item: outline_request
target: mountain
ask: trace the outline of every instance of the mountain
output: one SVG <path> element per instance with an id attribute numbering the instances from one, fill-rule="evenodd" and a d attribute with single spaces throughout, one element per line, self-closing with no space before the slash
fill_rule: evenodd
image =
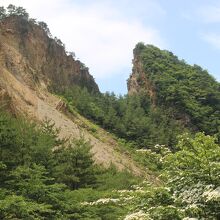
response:
<path id="1" fill-rule="evenodd" d="M 86 66 L 76 59 L 73 52 L 66 52 L 64 44 L 57 37 L 53 38 L 46 24 L 30 18 L 25 9 L 10 4 L 6 10 L 0 6 L 0 207 L 0 219 L 55 219 L 74 220 L 97 219 L 110 220 L 116 219 L 125 220 L 143 219 L 159 220 L 220 219 L 219 203 L 220 199 L 220 147 L 218 143 L 219 127 L 219 84 L 207 72 L 197 65 L 191 66 L 180 60 L 170 52 L 159 49 L 151 45 L 138 44 L 134 50 L 133 70 L 128 82 L 128 95 L 118 97 L 113 93 L 102 94 Z"/>
<path id="2" fill-rule="evenodd" d="M 85 88 L 91 93 L 95 93 L 100 94 L 99 89 L 93 78 L 89 73 L 88 68 L 82 63 L 74 58 L 73 54 L 68 55 L 62 42 L 56 38 L 52 38 L 45 23 L 42 22 L 38 23 L 34 20 L 13 14 L 0 20 L 0 106 L 16 115 L 22 115 L 31 120 L 42 122 L 49 120 L 55 123 L 55 127 L 60 130 L 60 138 L 79 138 L 83 135 L 86 139 L 90 141 L 93 147 L 91 151 L 94 155 L 95 163 L 101 164 L 105 167 L 109 167 L 112 163 L 120 170 L 126 169 L 130 170 L 137 175 L 142 175 L 142 168 L 129 158 L 124 152 L 120 151 L 117 143 L 112 136 L 108 134 L 103 130 L 97 128 L 97 134 L 95 137 L 89 129 L 93 125 L 77 113 L 73 116 L 69 116 L 66 104 L 60 98 L 50 92 L 61 91 L 67 88 L 77 86 L 81 88 Z"/>
<path id="3" fill-rule="evenodd" d="M 144 92 L 150 99 L 153 106 L 165 109 L 171 112 L 173 118 L 182 122 L 187 127 L 194 131 L 203 131 L 209 134 L 220 134 L 220 83 L 215 80 L 208 72 L 197 65 L 192 66 L 188 64 L 183 60 L 179 60 L 173 53 L 165 50 L 161 50 L 153 45 L 145 45 L 142 43 L 138 43 L 134 49 L 133 70 L 128 82 L 128 95 Z"/>
<path id="4" fill-rule="evenodd" d="M 159 144 L 167 146 L 171 149 L 176 150 L 178 136 L 184 133 L 189 133 L 194 134 L 197 132 L 204 132 L 209 135 L 216 135 L 220 141 L 220 85 L 208 72 L 197 65 L 192 66 L 181 60 L 171 52 L 165 50 L 161 50 L 153 45 L 145 45 L 142 43 L 138 43 L 134 50 L 133 68 L 130 77 L 127 82 L 128 86 L 128 95 L 117 97 L 114 93 L 94 94 L 78 89 L 71 89 L 64 91 L 63 95 L 73 107 L 77 108 L 82 115 L 98 124 L 105 129 L 116 135 L 117 137 L 122 138 L 139 148 L 143 148 L 150 149 Z"/>

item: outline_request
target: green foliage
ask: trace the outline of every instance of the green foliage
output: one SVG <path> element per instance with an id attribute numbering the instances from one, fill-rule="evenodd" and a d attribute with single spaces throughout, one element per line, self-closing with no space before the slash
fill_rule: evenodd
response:
<path id="1" fill-rule="evenodd" d="M 60 129 L 56 128 L 55 127 L 55 123 L 52 121 L 47 119 L 45 120 L 44 120 L 41 126 L 41 130 L 42 132 L 45 136 L 49 136 L 52 141 L 53 139 L 53 143 L 52 144 L 58 147 L 66 143 L 67 141 L 68 143 L 68 139 L 60 139 L 59 136 Z"/>
<path id="2" fill-rule="evenodd" d="M 125 209 L 129 210 L 124 217 L 118 219 L 149 219 L 154 220 L 161 219 L 165 220 L 176 219 L 198 219 L 217 220 L 220 216 L 220 187 L 219 178 L 220 174 L 219 163 L 219 158 L 220 149 L 218 144 L 216 144 L 216 139 L 210 136 L 206 136 L 202 133 L 198 133 L 193 137 L 186 135 L 179 137 L 178 148 L 176 152 L 172 152 L 159 145 L 154 149 L 146 151 L 152 155 L 157 154 L 158 161 L 162 162 L 162 167 L 163 185 L 157 186 L 144 182 L 140 184 L 131 186 L 130 190 L 118 190 L 117 193 L 120 194 L 116 198 L 118 206 L 122 205 Z M 99 203 L 98 199 L 95 204 Z M 111 196 L 114 198 L 115 194 Z"/>
<path id="3" fill-rule="evenodd" d="M 49 37 L 53 37 L 52 36 L 47 24 L 46 23 L 41 21 L 42 22 L 38 22 L 38 25 L 46 32 Z"/>
<path id="4" fill-rule="evenodd" d="M 186 212 L 191 216 L 208 219 L 218 219 L 220 216 L 220 178 L 219 180 L 220 172 L 220 146 L 216 143 L 216 139 L 210 136 L 206 136 L 202 133 L 197 133 L 195 138 L 191 138 L 187 135 L 180 137 L 179 144 L 178 143 L 179 151 L 173 154 L 169 153 L 164 159 L 166 166 L 168 183 L 172 189 L 176 200 L 183 206 L 185 206 Z"/>
<path id="5" fill-rule="evenodd" d="M 169 219 L 181 220 L 182 218 L 181 212 L 176 207 L 172 206 L 168 206 L 162 207 L 164 206 L 159 206 L 157 207 L 151 211 L 151 215 L 153 219 L 162 220 L 171 220 Z"/>
<path id="6" fill-rule="evenodd" d="M 5 18 L 6 16 L 6 9 L 4 7 L 0 7 L 0 20 Z"/>
<path id="7" fill-rule="evenodd" d="M 92 156 L 90 152 L 91 147 L 88 142 L 87 143 L 84 139 L 80 139 L 80 140 L 73 141 L 71 145 L 67 147 L 65 147 L 59 148 L 54 151 L 54 157 L 53 157 L 56 162 L 53 169 L 53 174 L 57 181 L 65 184 L 71 189 L 77 189 L 80 187 L 86 187 L 90 186 L 96 182 L 95 174 L 93 164 Z"/>
<path id="8" fill-rule="evenodd" d="M 196 65 L 192 66 L 185 63 L 185 61 L 181 61 L 174 55 L 170 52 L 165 50 L 161 50 L 151 45 L 144 45 L 143 43 L 139 43 L 134 50 L 134 54 L 141 60 L 144 66 L 144 70 L 148 79 L 152 84 L 155 89 L 157 100 L 157 106 L 166 106 L 166 108 L 171 108 L 174 118 L 180 119 L 191 128 L 206 132 L 206 134 L 219 134 L 220 124 L 220 96 L 219 83 L 213 79 L 213 78 L 207 71 Z"/>
<path id="9" fill-rule="evenodd" d="M 50 203 L 51 201 L 50 200 L 51 194 L 55 194 L 55 193 L 65 189 L 65 185 L 57 184 L 52 184 L 53 182 L 53 178 L 49 177 L 45 167 L 44 167 L 40 165 L 33 164 L 30 166 L 18 166 L 17 168 L 10 172 L 9 180 L 6 183 L 10 188 L 12 190 L 18 194 L 35 201 L 40 202 L 45 202 Z"/>
<path id="10" fill-rule="evenodd" d="M 206 136 L 202 133 L 198 133 L 193 140 L 187 135 L 181 136 L 178 145 L 179 150 L 175 154 L 171 154 L 167 156 L 167 163 L 170 164 L 169 169 L 169 173 L 173 176 L 175 176 L 181 179 L 182 187 L 185 185 L 194 183 L 201 182 L 205 184 L 209 184 L 217 186 L 220 184 L 219 173 L 220 175 L 220 146 L 216 143 L 216 139 L 210 136 Z M 177 178 L 176 181 L 180 181 Z"/>
<path id="11" fill-rule="evenodd" d="M 138 43 L 134 52 L 141 60 L 148 78 L 156 92 L 156 106 L 152 106 L 150 97 L 145 93 L 129 96 L 117 96 L 113 93 L 107 93 L 103 94 L 91 92 L 90 85 L 85 85 L 83 77 L 78 79 L 80 87 L 73 87 L 57 93 L 66 99 L 70 112 L 78 112 L 102 127 L 112 132 L 122 139 L 121 144 L 132 152 L 133 158 L 147 168 L 155 172 L 148 178 L 153 178 L 158 185 L 153 185 L 133 176 L 126 171 L 119 172 L 113 167 L 103 169 L 93 163 L 90 144 L 83 139 L 68 141 L 59 138 L 59 129 L 55 129 L 53 122 L 46 120 L 40 127 L 21 118 L 15 118 L 0 111 L 0 219 L 63 219 L 84 220 L 140 219 L 163 220 L 191 218 L 216 220 L 220 218 L 220 148 L 217 142 L 220 136 L 220 121 L 219 117 L 220 101 L 219 84 L 207 72 L 197 65 L 191 66 L 180 60 L 170 52 L 161 50 L 151 45 L 145 46 L 144 43 Z M 19 16 L 27 20 L 29 16 L 24 8 L 9 5 L 6 10 L 0 6 L 0 21 L 10 16 Z M 194 131 L 203 131 L 207 134 L 216 135 L 212 137 L 201 133 L 180 136 L 177 144 L 177 136 L 189 130 Z M 34 19 L 29 19 L 35 25 L 39 25 L 50 38 L 50 31 L 44 22 L 37 23 Z M 98 125 L 89 128 L 93 134 L 98 134 Z M 64 48 L 64 44 L 56 37 L 53 42 Z M 87 67 L 78 61 L 81 71 L 88 71 Z M 160 174 L 160 182 L 153 174 Z M 135 151 L 141 147 L 143 151 Z M 143 83 L 139 77 L 138 82 Z"/>
<path id="12" fill-rule="evenodd" d="M 55 142 L 54 138 L 46 134 L 41 130 L 37 128 L 35 124 L 29 123 L 23 119 L 15 119 L 1 112 L 0 119 L 0 160 L 6 165 L 9 170 L 13 169 L 15 166 L 29 164 L 33 162 L 40 163 L 47 166 L 50 160 L 51 155 L 51 151 L 53 147 Z"/>
<path id="13" fill-rule="evenodd" d="M 21 118 L 14 118 L 4 113 L 0 113 L 0 219 L 72 219 L 77 220 L 84 219 L 129 219 L 133 218 L 156 219 L 181 219 L 188 217 L 202 219 L 219 219 L 220 213 L 220 184 L 219 180 L 220 172 L 220 149 L 215 138 L 199 133 L 193 137 L 187 134 L 180 136 L 174 152 L 162 145 L 157 145 L 147 150 L 135 151 L 136 156 L 141 158 L 143 164 L 162 174 L 163 185 L 158 186 L 146 183 L 126 172 L 119 172 L 113 167 L 106 170 L 94 166 L 89 143 L 82 139 L 72 141 L 68 147 L 67 142 L 58 139 L 58 130 L 54 129 L 54 123 L 47 121 L 40 127 Z M 134 98 L 133 103 L 138 103 Z M 28 129 L 24 131 L 24 127 Z"/>
<path id="14" fill-rule="evenodd" d="M 37 219 L 46 219 L 51 218 L 54 214 L 49 205 L 41 204 L 37 204 L 37 203 L 26 200 L 24 197 L 15 195 L 10 195 L 5 197 L 5 198 L 0 200 L 0 218 L 3 219 L 28 219 L 32 220 Z"/>
<path id="15" fill-rule="evenodd" d="M 152 147 L 156 144 L 164 144 L 172 147 L 176 142 L 176 136 L 183 132 L 184 128 L 179 122 L 171 118 L 169 111 L 158 108 L 152 108 L 149 98 L 146 94 L 133 95 L 133 96 L 116 97 L 114 93 L 107 93 L 103 94 L 95 93 L 91 93 L 84 89 L 76 86 L 57 93 L 64 96 L 67 101 L 70 112 L 73 109 L 78 110 L 80 114 L 95 122 L 104 128 L 112 132 L 121 138 L 123 138 L 130 142 L 132 142 L 139 147 L 145 147 L 147 148 Z"/>
<path id="16" fill-rule="evenodd" d="M 84 219 L 116 219 L 126 214 L 127 209 L 118 205 L 111 201 L 108 203 L 102 202 L 104 198 L 117 197 L 117 193 L 113 190 L 131 188 L 132 184 L 137 184 L 140 180 L 125 172 L 117 172 L 115 168 L 103 169 L 93 163 L 90 144 L 83 139 L 75 140 L 71 141 L 69 145 L 66 140 L 60 140 L 58 137 L 60 131 L 54 128 L 54 123 L 46 120 L 40 127 L 21 118 L 14 118 L 5 113 L 1 112 L 0 115 L 0 219 L 71 219 L 75 220 Z M 98 201 L 96 205 L 84 205 L 87 203 L 93 202 Z"/>
<path id="17" fill-rule="evenodd" d="M 20 16 L 25 19 L 28 20 L 29 16 L 29 15 L 24 8 L 20 7 L 16 7 L 15 5 L 9 4 L 7 8 L 8 16 L 17 15 L 15 16 Z"/>
<path id="18" fill-rule="evenodd" d="M 140 179 L 136 177 L 136 178 L 131 174 L 126 171 L 121 172 L 117 171 L 115 167 L 113 165 L 107 169 L 101 169 L 97 171 L 97 189 L 100 190 L 121 190 L 129 188 L 133 185 L 138 184 L 140 181 Z"/>

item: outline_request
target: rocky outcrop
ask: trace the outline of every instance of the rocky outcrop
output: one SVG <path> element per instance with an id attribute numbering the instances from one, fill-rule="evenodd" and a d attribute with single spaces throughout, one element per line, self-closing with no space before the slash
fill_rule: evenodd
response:
<path id="1" fill-rule="evenodd" d="M 42 86 L 52 89 L 58 88 L 60 89 L 75 85 L 87 87 L 90 92 L 92 90 L 97 92 L 99 91 L 98 87 L 93 78 L 89 73 L 87 68 L 79 61 L 74 59 L 73 55 L 67 55 L 64 46 L 60 40 L 53 39 L 49 37 L 47 32 L 39 25 L 34 22 L 30 21 L 18 16 L 11 16 L 0 21 L 0 61 L 1 65 L 16 77 L 22 80 L 24 76 L 27 83 L 29 80 L 29 85 Z"/>
<path id="2" fill-rule="evenodd" d="M 133 50 L 134 57 L 132 61 L 133 64 L 132 73 L 127 81 L 128 95 L 130 95 L 143 92 L 147 94 L 150 98 L 151 101 L 154 106 L 156 102 L 156 96 L 154 87 L 150 80 L 148 78 L 148 74 L 146 74 L 144 68 L 143 63 L 138 52 L 136 48 Z"/>

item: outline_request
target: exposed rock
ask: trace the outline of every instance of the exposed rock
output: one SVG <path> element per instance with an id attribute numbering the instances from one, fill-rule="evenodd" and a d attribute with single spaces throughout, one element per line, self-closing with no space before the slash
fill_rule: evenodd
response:
<path id="1" fill-rule="evenodd" d="M 29 82 L 39 83 L 43 81 L 49 89 L 61 89 L 75 84 L 87 87 L 90 91 L 92 90 L 97 92 L 99 91 L 98 87 L 93 78 L 89 73 L 88 68 L 84 68 L 84 64 L 79 61 L 74 59 L 71 55 L 66 55 L 65 48 L 54 39 L 50 38 L 44 30 L 38 25 L 28 21 L 18 16 L 10 16 L 0 22 L 0 41 L 1 65 L 4 65 L 6 69 L 18 78 L 25 75 L 29 78 Z"/>
<path id="2" fill-rule="evenodd" d="M 135 49 L 134 50 L 133 52 L 134 56 L 132 63 L 133 63 L 132 73 L 129 78 L 127 82 L 128 94 L 129 95 L 142 92 L 142 91 L 146 93 L 147 91 L 147 93 L 150 98 L 153 105 L 155 105 L 156 101 L 156 96 L 154 87 L 148 78 L 148 76 L 145 72 L 143 66 L 142 60 L 141 60 L 139 55 Z"/>

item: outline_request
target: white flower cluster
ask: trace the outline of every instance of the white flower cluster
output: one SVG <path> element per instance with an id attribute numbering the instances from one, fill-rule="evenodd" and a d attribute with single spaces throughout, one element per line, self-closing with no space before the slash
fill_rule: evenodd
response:
<path id="1" fill-rule="evenodd" d="M 202 196 L 204 193 L 205 192 L 210 192 L 210 190 L 212 190 L 213 185 L 205 185 L 201 183 L 198 183 L 190 187 L 183 187 L 181 190 L 177 191 L 174 192 L 174 196 L 173 194 L 175 201 L 176 199 L 180 199 L 184 202 L 188 204 L 194 204 L 200 201 L 201 201 Z"/>
<path id="2" fill-rule="evenodd" d="M 134 185 L 130 187 L 133 189 L 129 190 L 113 190 L 114 193 L 118 193 L 116 194 L 120 197 L 118 198 L 102 198 L 92 202 L 84 202 L 80 204 L 83 205 L 88 205 L 92 206 L 95 205 L 99 205 L 111 203 L 116 203 L 125 204 L 123 203 L 131 201 L 136 198 L 136 193 L 140 193 L 140 194 L 148 192 L 144 189 L 144 188 L 138 185 Z"/>
<path id="3" fill-rule="evenodd" d="M 147 213 L 144 213 L 141 209 L 140 211 L 133 213 L 130 214 L 125 217 L 124 220 L 152 220 Z"/>
<path id="4" fill-rule="evenodd" d="M 106 198 L 103 198 L 99 199 L 97 201 L 91 202 L 84 202 L 80 204 L 85 205 L 92 205 L 90 206 L 94 205 L 105 204 L 112 203 L 116 203 L 120 201 L 120 199 Z"/>
<path id="5" fill-rule="evenodd" d="M 198 207 L 198 205 L 196 204 L 191 204 L 187 206 L 187 209 L 197 209 Z"/>
<path id="6" fill-rule="evenodd" d="M 154 147 L 154 149 L 161 152 L 162 154 L 163 152 L 163 156 L 164 155 L 172 152 L 170 150 L 167 146 L 166 148 L 166 145 L 162 145 L 156 144 Z"/>
<path id="7" fill-rule="evenodd" d="M 215 201 L 220 200 L 220 186 L 215 189 L 214 190 L 212 189 L 209 190 L 204 192 L 203 195 L 204 198 L 205 196 L 206 202 L 211 201 Z"/>
<path id="8" fill-rule="evenodd" d="M 120 194 L 127 194 L 135 192 L 132 190 L 115 190 L 112 192 L 116 192 Z"/>
<path id="9" fill-rule="evenodd" d="M 128 197 L 124 197 L 123 200 L 124 202 L 132 200 L 136 197 L 134 196 L 130 196 Z"/>
<path id="10" fill-rule="evenodd" d="M 159 205 L 157 206 L 153 206 L 148 209 L 148 211 L 151 211 L 155 209 L 162 208 L 164 207 Z M 172 205 L 168 205 L 167 207 L 176 209 L 176 207 Z"/>
<path id="11" fill-rule="evenodd" d="M 136 152 L 140 152 L 143 153 L 147 152 L 151 152 L 151 150 L 147 149 L 139 149 L 137 150 L 136 151 Z"/>
<path id="12" fill-rule="evenodd" d="M 134 192 L 146 192 L 142 189 L 144 188 L 138 185 L 133 185 L 132 187 L 134 190 Z"/>
<path id="13" fill-rule="evenodd" d="M 119 196 L 123 196 L 123 194 L 127 194 L 140 193 L 145 193 L 146 192 L 143 187 L 142 187 L 138 185 L 135 185 L 131 186 L 132 190 L 117 190 L 115 191 L 121 195 Z"/>
<path id="14" fill-rule="evenodd" d="M 197 218 L 193 218 L 187 217 L 182 220 L 199 220 Z"/>
<path id="15" fill-rule="evenodd" d="M 161 147 L 165 147 L 165 145 L 156 144 L 154 147 L 156 149 L 160 149 Z"/>

